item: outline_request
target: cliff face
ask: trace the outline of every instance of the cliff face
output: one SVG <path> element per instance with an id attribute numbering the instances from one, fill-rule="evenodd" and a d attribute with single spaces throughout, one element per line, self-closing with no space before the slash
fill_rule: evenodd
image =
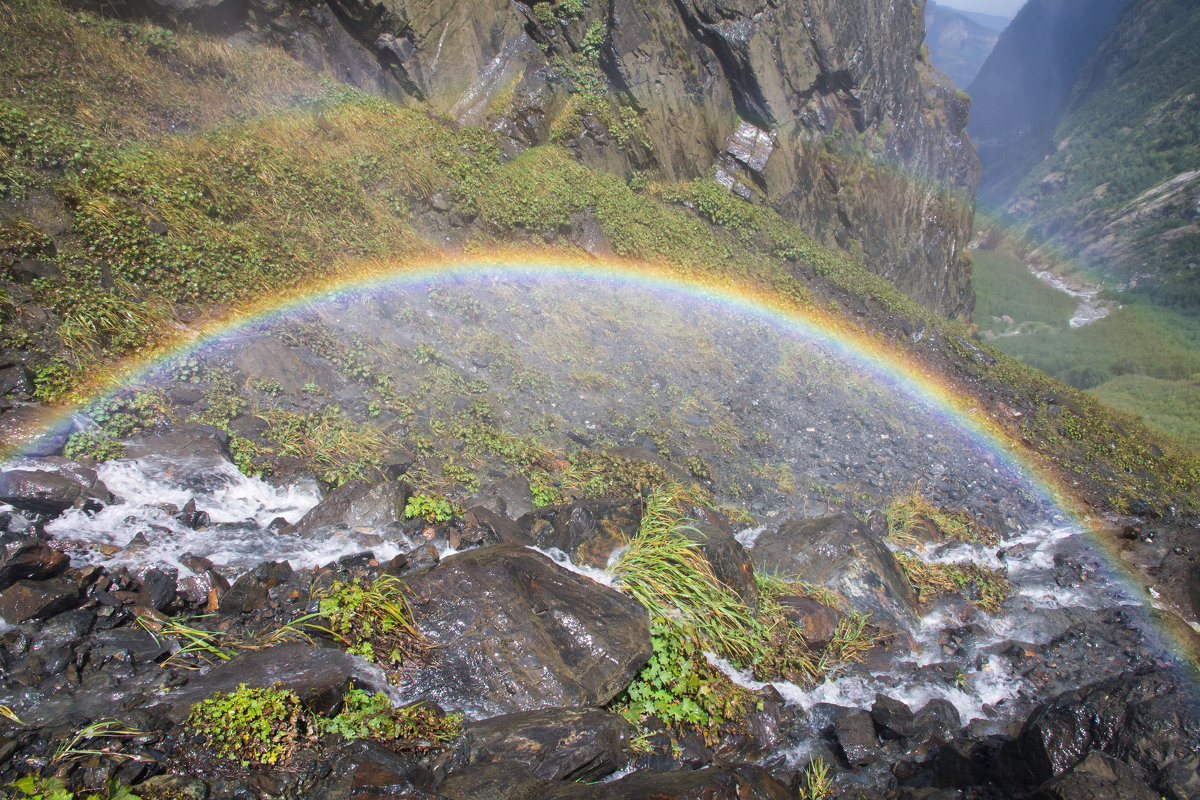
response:
<path id="1" fill-rule="evenodd" d="M 772 205 L 826 243 L 862 249 L 868 265 L 929 306 L 951 316 L 970 311 L 969 266 L 963 255 L 971 224 L 979 164 L 963 132 L 969 108 L 951 84 L 921 60 L 924 2 L 882 0 L 747 0 L 562 0 L 529 4 L 515 0 L 385 0 L 380 5 L 348 0 L 302 3 L 285 0 L 249 0 L 249 5 L 186 6 L 191 0 L 153 0 L 195 20 L 220 19 L 340 71 L 341 78 L 397 96 L 421 98 L 463 123 L 484 124 L 506 133 L 513 151 L 553 139 L 569 146 L 587 164 L 631 179 L 674 180 L 711 176 L 742 196 Z"/>

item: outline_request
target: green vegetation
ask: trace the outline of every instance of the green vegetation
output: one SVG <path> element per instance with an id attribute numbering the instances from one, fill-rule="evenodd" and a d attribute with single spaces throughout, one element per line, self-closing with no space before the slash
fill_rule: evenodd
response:
<path id="1" fill-rule="evenodd" d="M 1116 377 L 1089 390 L 1106 404 L 1126 413 L 1140 416 L 1150 427 L 1159 431 L 1164 437 L 1173 439 L 1200 452 L 1200 374 L 1184 380 L 1165 380 L 1137 375 L 1126 375 Z"/>
<path id="2" fill-rule="evenodd" d="M 201 735 L 210 749 L 220 757 L 238 762 L 243 767 L 258 765 L 286 765 L 295 753 L 312 735 L 311 718 L 294 692 L 278 688 L 252 688 L 243 683 L 234 691 L 226 694 L 218 692 L 212 698 L 196 703 L 185 723 Z"/>
<path id="3" fill-rule="evenodd" d="M 318 593 L 318 615 L 329 624 L 323 630 L 342 642 L 350 651 L 369 660 L 378 661 L 395 667 L 411 659 L 423 657 L 428 650 L 428 644 L 413 622 L 411 611 L 404 596 L 405 584 L 394 576 L 382 575 L 370 583 L 359 580 L 348 582 L 336 581 Z"/>
<path id="4" fill-rule="evenodd" d="M 820 757 L 809 762 L 808 766 L 804 770 L 802 787 L 799 794 L 800 800 L 825 800 L 833 795 L 833 785 L 830 767 Z"/>
<path id="5" fill-rule="evenodd" d="M 236 762 L 243 768 L 253 766 L 286 767 L 299 750 L 320 735 L 335 734 L 349 740 L 368 739 L 381 742 L 393 750 L 421 750 L 441 747 L 454 739 L 461 731 L 461 716 L 440 714 L 434 707 L 423 705 L 395 709 L 385 695 L 372 695 L 356 688 L 348 691 L 336 716 L 328 717 L 317 715 L 305 708 L 296 694 L 277 685 L 271 688 L 252 688 L 242 683 L 234 692 L 220 693 L 193 706 L 186 722 L 218 757 Z"/>
<path id="6" fill-rule="evenodd" d="M 994 250 L 973 250 L 973 286 L 976 292 L 976 303 L 973 319 L 981 330 L 1002 333 L 1018 330 L 1035 330 L 1042 326 L 1065 329 L 1078 304 L 1071 296 L 1050 286 L 1032 274 L 1021 259 L 1005 247 Z M 996 347 L 1005 348 L 1005 339 L 993 343 Z M 1012 324 L 1002 320 L 1006 316 L 1012 319 Z"/>
<path id="7" fill-rule="evenodd" d="M 426 749 L 447 744 L 461 733 L 461 716 L 456 714 L 446 715 L 437 712 L 434 707 L 424 704 L 398 708 L 393 706 L 386 695 L 369 693 L 360 689 L 350 689 L 344 697 L 341 710 L 332 718 L 318 718 L 315 726 L 318 732 L 338 735 L 349 740 L 365 739 L 382 742 L 394 749 Z"/>
<path id="8" fill-rule="evenodd" d="M 950 511 L 936 507 L 926 498 L 916 492 L 894 499 L 885 511 L 888 528 L 888 540 L 900 546 L 915 546 L 925 540 L 940 538 L 970 543 L 995 544 L 999 539 L 998 535 L 978 522 L 969 514 L 963 510 Z"/>
<path id="9" fill-rule="evenodd" d="M 959 594 L 984 611 L 998 614 L 1013 588 L 1001 570 L 995 570 L 972 563 L 928 563 L 915 556 L 905 553 L 897 553 L 896 558 L 917 595 L 919 602 L 924 606 L 937 597 L 946 594 Z"/>
<path id="10" fill-rule="evenodd" d="M 54 777 L 49 778 L 28 776 L 15 781 L 11 786 L 21 793 L 13 796 L 13 800 L 140 800 L 129 788 L 114 781 L 109 782 L 105 790 L 101 792 L 87 793 L 72 792 L 67 790 L 61 779 Z"/>
<path id="11" fill-rule="evenodd" d="M 79 431 L 71 434 L 63 450 L 64 456 L 69 459 L 77 460 L 83 458 L 90 458 L 100 462 L 120 458 L 125 455 L 125 448 L 122 443 L 109 438 L 101 433 Z"/>
<path id="12" fill-rule="evenodd" d="M 411 519 L 420 518 L 431 524 L 447 523 L 456 516 L 461 515 L 462 510 L 449 500 L 443 497 L 418 494 L 409 498 L 404 509 L 405 517 Z"/>

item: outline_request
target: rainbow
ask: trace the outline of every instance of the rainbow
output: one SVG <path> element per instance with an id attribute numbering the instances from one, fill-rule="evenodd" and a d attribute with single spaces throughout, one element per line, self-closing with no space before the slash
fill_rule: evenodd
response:
<path id="1" fill-rule="evenodd" d="M 1007 469 L 1024 478 L 1040 500 L 1048 501 L 1084 527 L 1097 527 L 1082 503 L 1073 497 L 1031 451 L 1012 439 L 973 398 L 952 386 L 948 380 L 897 347 L 864 333 L 830 311 L 790 299 L 752 284 L 731 282 L 727 276 L 686 275 L 657 265 L 614 259 L 602 262 L 551 255 L 518 253 L 410 263 L 362 262 L 352 271 L 301 287 L 272 301 L 204 322 L 157 350 L 116 366 L 92 381 L 94 388 L 72 404 L 51 408 L 31 428 L 11 434 L 0 455 L 10 460 L 39 437 L 66 426 L 78 411 L 241 329 L 283 318 L 300 310 L 342 296 L 466 281 L 485 273 L 506 276 L 546 277 L 677 295 L 682 301 L 701 301 L 777 326 L 824 348 L 921 404 L 924 408 L 969 437 L 984 452 L 993 454 Z"/>
<path id="2" fill-rule="evenodd" d="M 825 349 L 913 399 L 934 416 L 961 433 L 1011 473 L 1021 477 L 1038 498 L 1063 515 L 1065 523 L 1094 534 L 1103 527 L 1041 461 L 1041 457 L 1011 438 L 979 402 L 900 347 L 863 332 L 829 311 L 750 284 L 730 282 L 727 277 L 684 275 L 661 266 L 618 260 L 599 261 L 565 258 L 559 254 L 506 253 L 486 257 L 441 258 L 419 263 L 371 262 L 358 265 L 354 271 L 299 288 L 271 302 L 202 324 L 151 354 L 118 366 L 104 376 L 102 385 L 72 405 L 52 409 L 22 440 L 6 444 L 8 459 L 16 456 L 38 436 L 63 428 L 78 411 L 241 329 L 275 320 L 316 304 L 343 296 L 468 281 L 484 276 L 548 278 L 616 288 L 641 289 L 689 302 L 701 301 L 776 326 Z M 1160 624 L 1163 648 L 1183 656 L 1183 664 L 1193 661 L 1190 629 L 1173 631 Z M 1110 563 L 1112 575 L 1136 595 L 1142 593 L 1104 537 L 1093 535 L 1092 540 Z"/>

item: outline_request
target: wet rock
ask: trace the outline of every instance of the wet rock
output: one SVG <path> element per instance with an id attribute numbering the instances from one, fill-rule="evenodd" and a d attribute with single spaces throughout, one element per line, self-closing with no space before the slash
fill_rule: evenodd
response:
<path id="1" fill-rule="evenodd" d="M 468 763 L 502 761 L 518 762 L 539 779 L 594 781 L 615 771 L 628 761 L 626 747 L 635 730 L 623 717 L 596 709 L 558 708 L 502 715 L 466 725 L 460 747 Z"/>
<path id="2" fill-rule="evenodd" d="M 318 712 L 326 712 L 335 707 L 352 681 L 367 688 L 378 691 L 383 689 L 382 677 L 375 668 L 341 650 L 320 648 L 305 644 L 284 644 L 245 653 L 192 680 L 175 692 L 162 696 L 156 705 L 177 722 L 186 717 L 192 705 L 219 692 L 232 692 L 242 683 L 252 687 L 270 687 L 276 684 L 295 692 L 308 707 Z"/>
<path id="3" fill-rule="evenodd" d="M 154 662 L 170 654 L 169 640 L 164 637 L 158 637 L 148 631 L 141 628 L 126 627 L 97 632 L 91 639 L 94 656 L 100 658 L 108 658 L 119 653 L 126 654 L 135 661 L 146 662 Z"/>
<path id="4" fill-rule="evenodd" d="M 624 689 L 651 653 L 646 610 L 623 594 L 565 570 L 535 551 L 508 544 L 457 553 L 409 583 L 411 604 L 418 627 L 433 642 L 432 663 L 415 668 L 400 688 L 401 698 L 429 700 L 480 717 L 557 706 L 602 705 Z"/>
<path id="5" fill-rule="evenodd" d="M 465 519 L 469 531 L 472 527 L 479 528 L 478 539 L 479 544 L 507 544 L 530 545 L 533 541 L 528 534 L 513 521 L 482 507 L 477 506 L 467 511 Z"/>
<path id="6" fill-rule="evenodd" d="M 278 381 L 283 393 L 289 395 L 300 395 L 307 384 L 329 387 L 338 386 L 338 377 L 327 363 L 295 347 L 290 347 L 278 338 L 264 336 L 252 340 L 243 347 L 239 348 L 234 358 L 234 364 L 239 371 L 253 379 Z"/>
<path id="7" fill-rule="evenodd" d="M 241 575 L 236 579 L 230 588 L 220 599 L 220 612 L 225 615 L 236 615 L 244 613 L 251 613 L 265 607 L 269 601 L 268 588 L 265 582 L 252 572 Z"/>
<path id="8" fill-rule="evenodd" d="M 705 522 L 695 522 L 684 529 L 685 534 L 701 544 L 701 550 L 717 578 L 736 593 L 751 608 L 757 605 L 757 585 L 754 575 L 753 565 L 746 550 L 727 527 Z"/>
<path id="9" fill-rule="evenodd" d="M 35 538 L 21 538 L 0 548 L 0 590 L 6 589 L 18 580 L 41 580 L 53 577 L 58 574 L 67 566 L 68 560 L 65 554 L 52 548 Z"/>
<path id="10" fill-rule="evenodd" d="M 1136 771 L 1122 761 L 1097 751 L 1091 751 L 1082 761 L 1067 772 L 1045 782 L 1029 796 L 1029 800 L 1161 800 L 1162 795 L 1145 784 Z"/>
<path id="11" fill-rule="evenodd" d="M 839 716 L 834 722 L 835 735 L 848 763 L 852 766 L 859 767 L 870 764 L 878 758 L 879 743 L 875 733 L 874 724 L 870 713 L 861 709 L 854 709 Z"/>
<path id="12" fill-rule="evenodd" d="M 842 594 L 855 609 L 872 614 L 875 621 L 901 628 L 908 628 L 916 619 L 916 599 L 908 582 L 890 550 L 858 520 L 848 515 L 836 515 L 822 518 L 794 520 L 759 535 L 750 555 L 761 570 L 793 580 L 824 585 Z"/>
<path id="13" fill-rule="evenodd" d="M 209 794 L 208 786 L 202 781 L 181 775 L 165 774 L 152 777 L 138 785 L 138 790 L 149 796 L 157 796 L 151 793 L 156 791 L 162 796 L 177 798 L 181 800 L 208 800 Z"/>
<path id="14" fill-rule="evenodd" d="M 0 396 L 5 396 L 16 393 L 32 396 L 35 390 L 32 375 L 28 369 L 22 365 L 13 365 L 0 369 Z"/>
<path id="15" fill-rule="evenodd" d="M 833 639 L 842 617 L 837 610 L 808 597 L 798 596 L 782 596 L 775 601 L 784 608 L 790 621 L 801 629 L 808 645 L 813 648 L 822 648 Z"/>
<path id="16" fill-rule="evenodd" d="M 195 499 L 191 497 L 180 511 L 172 516 L 190 529 L 197 530 L 206 527 L 210 524 L 210 515 L 205 511 L 197 509 Z"/>
<path id="17" fill-rule="evenodd" d="M 1144 669 L 1069 691 L 1038 706 L 1026 721 L 1016 739 L 1002 752 L 1001 767 L 1015 779 L 1030 785 L 1037 785 L 1071 768 L 1093 750 L 1099 750 L 1141 767 L 1153 774 L 1200 751 L 1200 720 L 1190 710 L 1190 700 L 1181 695 L 1178 685 L 1169 673 L 1158 669 Z"/>
<path id="18" fill-rule="evenodd" d="M 153 568 L 142 575 L 140 593 L 142 597 L 143 605 L 161 611 L 166 611 L 175 600 L 176 589 L 178 578 L 178 570 L 173 568 L 169 569 Z"/>
<path id="19" fill-rule="evenodd" d="M 217 463 L 229 461 L 228 442 L 228 433 L 216 427 L 194 423 L 183 423 L 167 430 L 159 430 L 126 440 L 126 456 L 131 459 L 160 459 L 177 470 L 201 471 Z"/>
<path id="20" fill-rule="evenodd" d="M 412 493 L 411 487 L 404 482 L 394 481 L 371 482 L 364 480 L 356 480 L 342 485 L 309 510 L 296 524 L 282 530 L 285 534 L 309 537 L 325 533 L 332 529 L 377 528 L 403 521 L 405 506 Z"/>
<path id="21" fill-rule="evenodd" d="M 45 430 L 44 409 L 36 405 L 21 405 L 3 412 L 0 416 L 0 439 L 23 454 L 32 457 L 45 457 L 59 455 L 73 431 L 70 426 L 59 426 L 49 431 Z"/>
<path id="22" fill-rule="evenodd" d="M 946 742 L 953 738 L 962 725 L 960 716 L 953 703 L 941 698 L 934 698 L 916 712 L 912 737 L 914 745 L 936 742 Z"/>
<path id="23" fill-rule="evenodd" d="M 878 693 L 870 711 L 873 721 L 883 738 L 897 739 L 912 737 L 916 732 L 916 716 L 905 703 Z"/>
<path id="24" fill-rule="evenodd" d="M 549 790 L 544 797 L 548 800 L 555 798 L 595 798 L 599 800 L 643 800 L 647 798 L 660 798 L 664 800 L 786 800 L 794 800 L 794 794 L 784 785 L 774 779 L 760 767 L 742 764 L 733 766 L 715 767 L 700 770 L 663 773 L 659 772 L 639 771 L 611 783 L 575 788 L 568 784 L 557 790 Z"/>
<path id="25" fill-rule="evenodd" d="M 605 567 L 611 554 L 636 534 L 641 522 L 641 503 L 630 500 L 588 500 L 576 503 L 538 509 L 518 519 L 518 525 L 530 535 L 537 546 L 543 549 L 557 548 L 563 552 L 575 563 L 600 568 Z"/>
<path id="26" fill-rule="evenodd" d="M 48 517 L 56 517 L 66 510 L 82 502 L 85 495 L 85 487 L 73 478 L 55 471 L 29 470 L 11 470 L 0 474 L 0 502 L 7 503 L 19 509 Z"/>
<path id="27" fill-rule="evenodd" d="M 59 613 L 77 607 L 82 599 L 82 594 L 78 586 L 68 580 L 57 579 L 41 581 L 17 581 L 0 594 L 0 615 L 11 624 L 18 624 L 33 619 L 46 619 Z"/>

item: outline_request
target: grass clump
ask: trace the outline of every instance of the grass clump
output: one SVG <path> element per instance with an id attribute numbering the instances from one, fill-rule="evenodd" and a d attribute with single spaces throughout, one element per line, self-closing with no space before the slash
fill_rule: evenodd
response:
<path id="1" fill-rule="evenodd" d="M 139 800 L 139 796 L 133 793 L 130 788 L 114 780 L 110 781 L 102 792 L 81 793 L 68 790 L 62 780 L 56 777 L 26 776 L 10 784 L 21 794 L 11 796 L 13 800 Z"/>
<path id="2" fill-rule="evenodd" d="M 252 688 L 243 683 L 234 692 L 216 693 L 212 698 L 196 703 L 185 723 L 201 735 L 210 749 L 221 758 L 236 761 L 244 768 L 253 765 L 286 765 L 295 753 L 312 735 L 311 718 L 294 692 L 280 688 Z"/>
<path id="3" fill-rule="evenodd" d="M 1012 586 L 1002 571 L 988 568 L 972 563 L 927 563 L 915 556 L 904 553 L 897 553 L 896 558 L 917 595 L 919 603 L 923 606 L 940 596 L 951 594 L 959 594 L 981 610 L 997 614 L 1012 591 Z"/>
<path id="4" fill-rule="evenodd" d="M 393 706 L 386 695 L 369 693 L 359 689 L 351 689 L 344 695 L 342 708 L 336 716 L 317 720 L 316 727 L 319 732 L 338 735 L 350 740 L 366 739 L 381 742 L 395 750 L 429 749 L 441 746 L 453 740 L 461 731 L 461 714 L 442 715 L 426 703 L 399 708 Z"/>
<path id="5" fill-rule="evenodd" d="M 323 630 L 332 635 L 352 652 L 369 660 L 397 666 L 408 660 L 424 656 L 430 647 L 414 623 L 411 610 L 404 596 L 404 583 L 393 576 L 383 575 L 370 582 L 356 580 L 348 582 L 336 581 L 319 593 L 318 616 L 328 624 Z"/>
<path id="6" fill-rule="evenodd" d="M 927 540 L 941 538 L 970 543 L 994 544 L 998 539 L 997 534 L 979 523 L 968 513 L 962 510 L 951 511 L 939 508 L 922 495 L 915 492 L 893 500 L 885 512 L 888 529 L 887 539 L 900 546 L 914 547 Z"/>
<path id="7" fill-rule="evenodd" d="M 266 435 L 276 446 L 277 455 L 298 457 L 304 460 L 322 483 L 333 488 L 353 480 L 364 479 L 377 474 L 382 456 L 389 445 L 389 439 L 373 425 L 357 422 L 334 405 L 309 414 L 294 413 L 276 409 L 266 413 L 265 417 L 270 426 Z"/>

